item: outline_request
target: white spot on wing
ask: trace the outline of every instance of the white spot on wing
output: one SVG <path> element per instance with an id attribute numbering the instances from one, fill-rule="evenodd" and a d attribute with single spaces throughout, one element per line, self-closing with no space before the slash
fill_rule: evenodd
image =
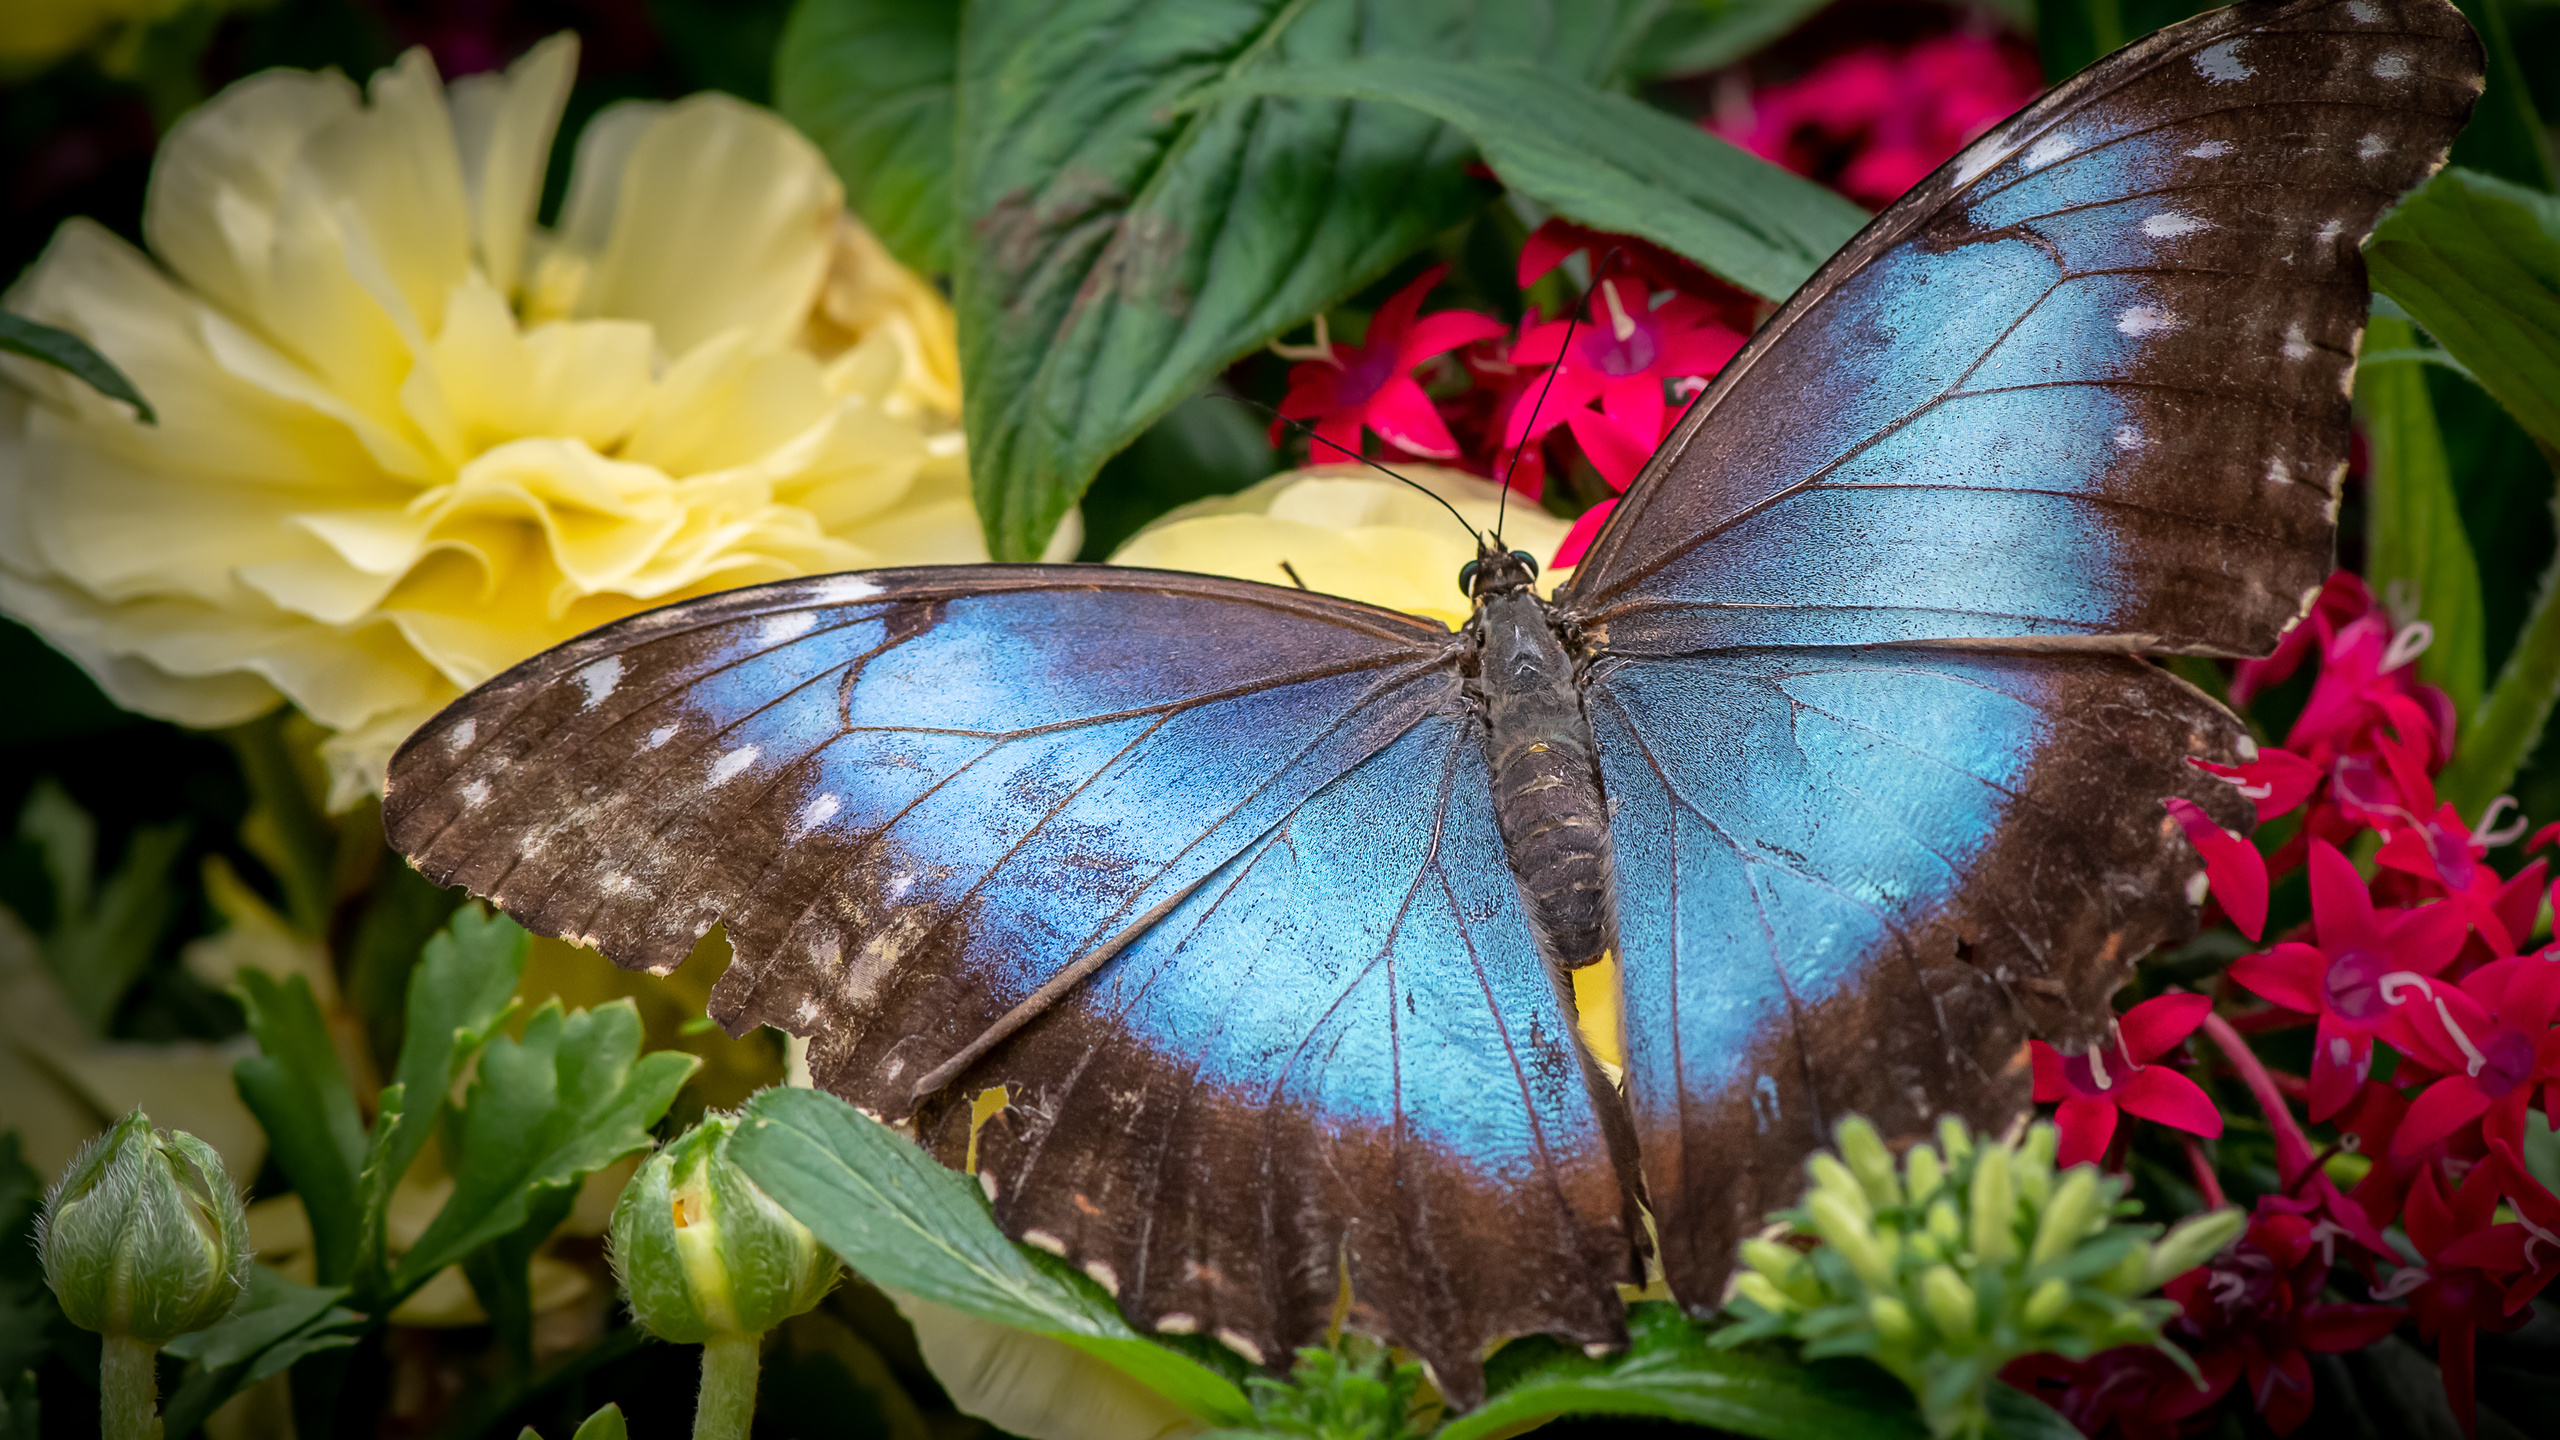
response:
<path id="1" fill-rule="evenodd" d="M 2371 68 L 2371 72 L 2375 78 L 2386 80 L 2396 80 L 2408 77 L 2413 72 L 2410 58 L 2405 52 L 2386 52 L 2376 59 Z"/>
<path id="2" fill-rule="evenodd" d="M 818 618 L 816 611 L 800 610 L 769 615 L 759 624 L 758 641 L 766 645 L 778 645 L 797 638 L 815 628 Z"/>
<path id="3" fill-rule="evenodd" d="M 448 732 L 447 742 L 450 751 L 459 753 L 471 744 L 476 735 L 476 718 L 467 718 Z"/>
<path id="4" fill-rule="evenodd" d="M 2343 235 L 2345 227 L 2343 220 L 2333 219 L 2324 223 L 2316 233 L 2315 238 L 2324 241 L 2335 241 Z"/>
<path id="5" fill-rule="evenodd" d="M 614 692 L 623 673 L 623 662 L 620 656 L 607 656 L 574 672 L 573 678 L 584 688 L 585 698 L 582 709 L 593 710 Z"/>
<path id="6" fill-rule="evenodd" d="M 475 779 L 460 787 L 459 793 L 466 807 L 475 807 L 485 802 L 490 794 L 490 786 L 485 779 Z"/>
<path id="7" fill-rule="evenodd" d="M 2304 360 L 2314 353 L 2314 348 L 2309 342 L 2300 323 L 2295 322 L 2287 326 L 2285 333 L 2285 342 L 2281 348 L 2284 358 L 2291 360 Z"/>
<path id="8" fill-rule="evenodd" d="M 1061 1239 L 1046 1230 L 1033 1229 L 1023 1233 L 1020 1239 L 1026 1244 L 1064 1258 L 1067 1253 L 1067 1247 Z"/>
<path id="9" fill-rule="evenodd" d="M 748 768 L 760 756 L 760 746 L 751 744 L 731 750 L 723 755 L 712 765 L 707 784 L 711 787 L 716 787 L 724 784 Z"/>
<path id="10" fill-rule="evenodd" d="M 2209 228 L 2209 223 L 2195 216 L 2174 212 L 2162 212 L 2146 218 L 2141 227 L 2145 235 L 2155 238 L 2176 238 Z"/>
<path id="11" fill-rule="evenodd" d="M 2288 483 L 2293 479 L 2287 461 L 2280 457 L 2271 457 L 2266 472 L 2266 479 L 2272 483 Z"/>
<path id="12" fill-rule="evenodd" d="M 2029 170 L 2039 169 L 2071 154 L 2077 142 L 2066 132 L 2058 131 L 2042 138 L 2026 152 L 2022 160 L 2023 166 Z"/>
<path id="13" fill-rule="evenodd" d="M 632 889 L 636 883 L 628 874 L 617 870 L 608 872 L 599 878 L 599 889 L 606 895 L 619 895 Z"/>
<path id="14" fill-rule="evenodd" d="M 2230 40 L 2205 48 L 2194 56 L 2195 69 L 2209 81 L 2216 84 L 2238 82 L 2252 77 L 2256 72 L 2240 55 L 2242 40 Z"/>
<path id="15" fill-rule="evenodd" d="M 787 839 L 795 841 L 824 823 L 840 809 L 840 797 L 830 792 L 819 794 L 804 807 Z"/>
<path id="16" fill-rule="evenodd" d="M 804 586 L 802 593 L 809 600 L 821 603 L 843 603 L 867 599 L 883 593 L 883 586 L 859 574 L 845 574 L 818 578 Z"/>
<path id="17" fill-rule="evenodd" d="M 2216 139 L 2203 142 L 2184 153 L 2188 158 L 2209 159 L 2218 159 L 2230 153 L 2233 147 L 2229 141 Z"/>
<path id="18" fill-rule="evenodd" d="M 1259 1345 L 1238 1331 L 1222 1327 L 1215 1332 L 1214 1338 L 1231 1350 L 1244 1357 L 1250 1364 L 1261 1365 L 1264 1361 L 1264 1352 Z"/>
<path id="19" fill-rule="evenodd" d="M 2370 161 L 2387 154 L 2390 148 L 2388 144 L 2379 134 L 2368 133 L 2359 141 L 2357 154 L 2360 159 Z"/>
<path id="20" fill-rule="evenodd" d="M 672 723 L 652 729 L 647 738 L 645 748 L 651 750 L 661 748 L 675 737 L 681 727 L 677 724 Z"/>
<path id="21" fill-rule="evenodd" d="M 2345 8 L 2349 17 L 2359 23 L 2368 24 L 2378 23 L 2384 18 L 2380 9 L 2366 0 L 2350 0 Z"/>
<path id="22" fill-rule="evenodd" d="M 1959 165 L 1954 178 L 1955 186 L 1960 188 L 1970 183 L 1992 168 L 2001 158 L 2000 148 L 1983 141 L 1970 148 Z"/>
<path id="23" fill-rule="evenodd" d="M 1192 1335 L 1198 1333 L 1199 1325 L 1197 1319 L 1189 1313 L 1176 1311 L 1163 1314 L 1156 1319 L 1152 1328 L 1159 1333 L 1182 1335 Z"/>
<path id="24" fill-rule="evenodd" d="M 2132 426 L 2123 426 L 2114 431 L 2113 442 L 2119 449 L 2129 451 L 2140 448 L 2144 443 L 2140 430 Z"/>
<path id="25" fill-rule="evenodd" d="M 2121 334 L 2138 337 L 2179 329 L 2180 321 L 2168 312 L 2155 306 L 2139 305 L 2128 308 L 2119 314 L 2116 327 Z"/>
<path id="26" fill-rule="evenodd" d="M 1108 1293 L 1116 1297 L 1119 1291 L 1119 1282 L 1113 1267 L 1101 1260 L 1091 1260 L 1083 1266 L 1084 1272 Z"/>

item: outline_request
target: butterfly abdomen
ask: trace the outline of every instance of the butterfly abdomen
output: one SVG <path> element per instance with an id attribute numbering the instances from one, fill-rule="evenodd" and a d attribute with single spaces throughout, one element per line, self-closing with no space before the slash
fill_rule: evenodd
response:
<path id="1" fill-rule="evenodd" d="M 1606 821 L 1590 737 L 1571 662 L 1536 597 L 1523 589 L 1487 599 L 1481 612 L 1483 643 L 1479 683 L 1485 703 L 1497 820 L 1515 873 L 1558 960 L 1569 970 L 1597 961 L 1609 946 L 1610 863 Z"/>

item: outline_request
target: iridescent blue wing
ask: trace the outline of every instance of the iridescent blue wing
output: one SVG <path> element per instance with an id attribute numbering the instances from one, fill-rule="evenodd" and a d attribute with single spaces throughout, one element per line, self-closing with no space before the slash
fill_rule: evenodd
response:
<path id="1" fill-rule="evenodd" d="M 1586 696 L 1612 816 L 1626 1023 L 1626 1088 L 1668 1279 L 1684 1302 L 1714 1304 L 1738 1243 L 1802 1190 L 1802 1161 L 1844 1114 L 1866 1114 L 1889 1136 L 1917 1138 L 1943 1113 L 1997 1130 L 2028 1103 L 2027 1037 L 2085 1032 L 2141 953 L 2195 926 L 2187 889 L 2201 867 L 2158 801 L 2179 794 L 2209 806 L 2226 825 L 2245 825 L 2245 803 L 2183 761 L 2236 759 L 2237 729 L 2214 701 L 2155 666 L 2127 657 L 2003 655 L 1922 648 L 1785 648 L 1605 662 Z"/>
<path id="2" fill-rule="evenodd" d="M 2480 48 L 2447 0 L 2297 0 L 2239 5 L 2171 27 L 2102 61 L 1983 137 L 1898 202 L 1817 273 L 1696 403 L 1617 509 L 1574 576 L 1567 608 L 1596 642 L 1623 653 L 1674 653 L 1720 645 L 2024 639 L 2126 650 L 2263 653 L 2325 576 L 2347 443 L 2347 394 L 2367 304 L 2359 244 L 2392 199 L 2438 166 L 2482 85 Z"/>
<path id="3" fill-rule="evenodd" d="M 1275 1361 L 1322 1336 L 1344 1273 L 1374 1327 L 1430 1358 L 1452 1393 L 1470 1393 L 1484 1344 L 1500 1335 L 1545 1331 L 1596 1344 L 1623 1334 L 1613 1290 L 1629 1266 L 1618 1180 L 1567 1020 L 1502 855 L 1456 637 L 1434 622 L 1277 587 L 1103 566 L 901 569 L 770 585 L 675 606 L 597 630 L 492 680 L 419 732 L 393 761 L 384 812 L 392 841 L 436 881 L 467 885 L 537 931 L 574 938 L 631 967 L 671 968 L 718 922 L 736 953 L 712 1009 L 734 1031 L 764 1022 L 809 1037 L 817 1082 L 891 1121 L 911 1119 L 953 1164 L 969 1156 L 969 1098 L 1002 1084 L 1016 1102 L 980 1139 L 984 1175 L 1004 1220 L 1112 1285 L 1138 1322 L 1210 1332 Z"/>

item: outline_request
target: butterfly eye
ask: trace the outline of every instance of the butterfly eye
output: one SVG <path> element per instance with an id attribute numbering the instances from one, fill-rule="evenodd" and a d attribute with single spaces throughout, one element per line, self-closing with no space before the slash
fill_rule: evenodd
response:
<path id="1" fill-rule="evenodd" d="M 1469 561 L 1462 566 L 1458 578 L 1459 587 L 1463 595 L 1472 595 L 1472 582 L 1479 568 L 1479 561 Z"/>
<path id="2" fill-rule="evenodd" d="M 1539 564 L 1529 552 L 1518 550 L 1510 551 L 1511 556 L 1521 562 L 1526 569 L 1530 577 L 1534 579 L 1539 572 Z"/>

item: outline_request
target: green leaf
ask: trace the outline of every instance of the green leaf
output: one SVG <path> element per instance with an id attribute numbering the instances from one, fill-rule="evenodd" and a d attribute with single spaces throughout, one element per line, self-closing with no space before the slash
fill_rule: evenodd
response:
<path id="1" fill-rule="evenodd" d="M 230 1315 L 210 1328 L 182 1336 L 165 1348 L 168 1355 L 190 1362 L 186 1374 L 170 1398 L 163 1417 L 167 1434 L 191 1434 L 203 1418 L 242 1389 L 282 1372 L 304 1356 L 354 1345 L 367 1323 L 366 1317 L 337 1303 L 348 1294 L 345 1288 L 298 1285 L 265 1266 L 254 1266 L 246 1293 Z"/>
<path id="2" fill-rule="evenodd" d="M 2467 815 L 2477 816 L 2492 799 L 2507 790 L 2527 755 L 2533 754 L 2560 690 L 2560 561 L 2544 573 L 2531 611 L 2486 700 L 2463 727 L 2452 762 L 2438 778 L 2438 792 Z"/>
<path id="3" fill-rule="evenodd" d="M 2418 659 L 2422 677 L 2446 690 L 2461 714 L 2473 714 L 2484 684 L 2485 624 L 2478 566 L 2465 529 L 2423 369 L 2403 364 L 2358 369 L 2357 398 L 2370 450 L 2366 575 L 2378 593 L 2390 596 L 2396 587 L 2415 598 L 2417 615 L 2433 628 L 2433 641 Z M 2367 333 L 2367 343 L 2396 351 L 2416 348 L 2408 322 L 2375 317 Z"/>
<path id="4" fill-rule="evenodd" d="M 92 1032 L 104 1035 L 121 1001 L 151 959 L 176 910 L 179 892 L 169 874 L 186 847 L 189 828 L 183 823 L 140 826 L 131 835 L 115 872 L 101 885 L 96 878 L 96 825 L 89 815 L 49 776 L 32 787 L 20 818 L 19 836 L 38 848 L 53 891 L 54 916 L 41 941 L 41 957 L 76 1014 Z"/>
<path id="5" fill-rule="evenodd" d="M 775 103 L 784 116 L 820 145 L 847 190 L 847 203 L 903 263 L 927 275 L 947 273 L 952 265 L 952 183 L 957 63 L 961 6 L 948 0 L 800 0 L 785 29 L 774 62 Z"/>
<path id="6" fill-rule="evenodd" d="M 1733 64 L 1795 30 L 1828 0 L 1682 0 L 1667 7 L 1630 58 L 1640 74 L 1646 78 L 1694 75 Z"/>
<path id="7" fill-rule="evenodd" d="M 2004 1382 L 1993 1382 L 1986 1395 L 1991 1421 L 1989 1434 L 1993 1440 L 2081 1440 L 2082 1432 L 2063 1415 L 2041 1400 Z"/>
<path id="8" fill-rule="evenodd" d="M 2475 171 L 2449 167 L 2412 193 L 2381 221 L 2365 249 L 2373 286 L 2399 304 L 2549 451 L 2560 447 L 2560 197 L 2536 192 Z"/>
<path id="9" fill-rule="evenodd" d="M 1566 217 L 1603 230 L 1652 239 L 1764 298 L 1783 300 L 1869 221 L 1867 212 L 1823 187 L 1760 159 L 1669 113 L 1556 73 L 1519 63 L 1461 62 L 1402 56 L 1373 56 L 1314 66 L 1257 69 L 1205 93 L 1203 103 L 1259 94 L 1352 99 L 1406 105 L 1454 126 L 1472 139 L 1506 185 Z"/>
<path id="10" fill-rule="evenodd" d="M 1707 1331 L 1667 1302 L 1643 1302 L 1629 1309 L 1630 1348 L 1619 1354 L 1592 1359 L 1577 1348 L 1537 1336 L 1505 1346 L 1487 1363 L 1488 1401 L 1440 1429 L 1435 1440 L 1486 1440 L 1546 1418 L 1565 1415 L 1629 1415 L 1679 1420 L 1770 1440 L 1918 1440 L 1928 1434 L 1906 1392 L 1880 1371 L 1856 1363 L 1805 1365 L 1773 1347 L 1732 1350 L 1710 1348 Z"/>
<path id="11" fill-rule="evenodd" d="M 352 1273 L 364 1222 L 357 1182 L 366 1158 L 367 1138 L 346 1077 L 307 980 L 297 975 L 281 983 L 261 970 L 243 969 L 235 991 L 246 1009 L 248 1027 L 261 1052 L 237 1061 L 233 1071 L 240 1096 L 266 1132 L 274 1158 L 301 1197 L 311 1225 L 318 1277 L 327 1284 L 343 1281 Z"/>
<path id="12" fill-rule="evenodd" d="M 846 1103 L 820 1091 L 768 1088 L 748 1101 L 728 1153 L 760 1187 L 865 1279 L 987 1321 L 1052 1336 L 1104 1360 L 1211 1424 L 1250 1425 L 1254 1414 L 1241 1390 L 1217 1371 L 1133 1331 L 1107 1296 L 1037 1264 L 994 1225 L 977 1185 Z"/>
<path id="13" fill-rule="evenodd" d="M 519 1370 L 530 1369 L 533 1359 L 533 1315 L 530 1268 L 533 1257 L 570 1213 L 580 1192 L 575 1184 L 535 1188 L 528 1199 L 528 1221 L 514 1231 L 480 1248 L 462 1261 L 465 1277 L 490 1319 L 499 1351 Z"/>
<path id="14" fill-rule="evenodd" d="M 127 377 L 76 334 L 11 313 L 0 311 L 0 351 L 26 357 L 62 370 L 107 397 L 133 405 L 141 422 L 156 425 L 156 414 Z"/>
<path id="15" fill-rule="evenodd" d="M 673 1050 L 641 1055 L 643 1025 L 628 997 L 590 1010 L 566 1014 L 555 997 L 532 1014 L 519 1041 L 500 1036 L 488 1043 L 453 1128 L 450 1161 L 456 1185 L 449 1199 L 399 1264 L 394 1289 L 403 1295 L 484 1245 L 527 1225 L 546 1190 L 566 1185 L 652 1143 L 648 1128 L 661 1118 L 699 1059 Z"/>
<path id="16" fill-rule="evenodd" d="M 372 1144 L 362 1166 L 368 1298 L 383 1286 L 383 1234 L 392 1193 L 423 1147 L 461 1071 L 508 1017 L 530 946 L 530 937 L 515 922 L 475 904 L 455 910 L 445 928 L 427 942 L 409 978 L 402 1045 L 393 1082 L 382 1095 Z"/>
<path id="17" fill-rule="evenodd" d="M 2513 43 L 2507 13 L 2509 0 L 2455 0 L 2472 22 L 2486 52 L 2486 83 L 2469 123 L 2453 145 L 2451 157 L 2455 164 L 2549 191 L 2560 186 L 2526 72 Z M 2548 55 L 2537 63 L 2549 66 Z"/>
<path id="18" fill-rule="evenodd" d="M 585 1420 L 573 1434 L 572 1440 L 627 1440 L 627 1425 L 618 1405 L 608 1404 Z"/>
<path id="19" fill-rule="evenodd" d="M 968 8 L 960 37 L 954 278 L 973 488 L 993 555 L 1006 561 L 1036 558 L 1105 459 L 1230 362 L 1368 283 L 1485 202 L 1489 190 L 1466 174 L 1466 139 L 1409 107 L 1249 96 L 1197 105 L 1201 91 L 1265 65 L 1319 68 L 1369 53 L 1538 58 L 1565 74 L 1597 81 L 1608 73 L 1625 30 L 1623 5 L 1479 6 L 1460 0 L 1222 0 L 1173 7 L 1139 0 L 978 0 Z"/>

